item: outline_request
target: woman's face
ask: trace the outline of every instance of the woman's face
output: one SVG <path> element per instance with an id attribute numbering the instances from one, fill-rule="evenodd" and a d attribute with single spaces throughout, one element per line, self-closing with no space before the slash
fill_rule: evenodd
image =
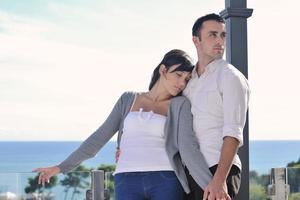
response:
<path id="1" fill-rule="evenodd" d="M 172 96 L 176 96 L 177 95 L 184 90 L 187 84 L 191 77 L 191 72 L 181 71 L 174 71 L 178 66 L 179 68 L 180 64 L 176 64 L 176 65 L 171 66 L 167 71 L 164 65 L 163 68 L 161 72 L 161 77 L 165 88 Z"/>

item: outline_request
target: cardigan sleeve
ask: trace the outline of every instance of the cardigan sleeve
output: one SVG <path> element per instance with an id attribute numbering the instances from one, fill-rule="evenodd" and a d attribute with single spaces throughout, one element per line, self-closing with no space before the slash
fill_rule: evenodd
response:
<path id="1" fill-rule="evenodd" d="M 122 119 L 122 110 L 126 103 L 126 93 L 124 93 L 118 100 L 108 117 L 102 125 L 91 135 L 80 145 L 78 149 L 74 151 L 71 155 L 58 165 L 62 173 L 65 173 L 76 167 L 78 165 L 85 160 L 95 156 L 99 151 L 109 140 L 118 130 Z"/>
<path id="2" fill-rule="evenodd" d="M 204 189 L 212 179 L 212 175 L 207 164 L 203 155 L 200 150 L 199 144 L 196 136 L 193 130 L 193 119 L 191 111 L 191 107 L 190 102 L 186 99 L 183 103 L 180 110 L 178 128 L 178 144 L 179 152 L 183 162 L 188 169 L 190 174 L 200 187 Z"/>

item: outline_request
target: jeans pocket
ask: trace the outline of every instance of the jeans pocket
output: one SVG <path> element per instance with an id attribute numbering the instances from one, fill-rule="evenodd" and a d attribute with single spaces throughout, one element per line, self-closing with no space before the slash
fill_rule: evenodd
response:
<path id="1" fill-rule="evenodd" d="M 163 171 L 159 173 L 161 177 L 165 180 L 166 180 L 170 181 L 177 180 L 177 178 L 176 174 L 172 171 Z"/>
<path id="2" fill-rule="evenodd" d="M 116 174 L 114 178 L 114 184 L 115 188 L 120 186 L 124 181 L 126 177 L 127 176 L 123 173 L 118 173 L 120 174 Z"/>

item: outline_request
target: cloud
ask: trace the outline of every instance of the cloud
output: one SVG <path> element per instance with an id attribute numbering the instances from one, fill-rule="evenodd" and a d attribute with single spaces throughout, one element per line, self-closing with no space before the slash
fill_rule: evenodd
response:
<path id="1" fill-rule="evenodd" d="M 177 1 L 129 1 L 88 1 L 78 0 L 76 1 L 47 1 L 43 5 L 32 2 L 23 11 L 10 9 L 0 11 L 0 123 L 5 132 L 19 134 L 17 138 L 25 138 L 34 132 L 33 138 L 53 137 L 60 138 L 62 132 L 75 133 L 68 138 L 74 137 L 82 139 L 103 121 L 118 97 L 124 91 L 129 90 L 144 91 L 147 87 L 152 70 L 159 62 L 164 53 L 173 48 L 181 48 L 195 56 L 190 30 L 194 20 L 202 14 L 221 11 L 224 6 L 220 1 L 209 1 L 205 3 L 198 0 L 193 0 L 188 3 Z M 283 2 L 275 2 L 253 0 L 248 2 L 250 8 L 254 8 L 253 16 L 248 19 L 249 69 L 249 78 L 252 90 L 250 104 L 250 137 L 256 139 L 293 137 L 293 133 L 299 130 L 297 124 L 300 96 L 297 92 L 299 69 L 297 62 L 299 41 L 289 32 L 299 32 L 299 26 L 295 26 L 294 21 L 300 15 L 296 11 L 300 4 L 295 0 L 287 5 Z M 285 6 L 283 17 L 278 17 L 278 11 Z M 41 131 L 46 131 L 40 136 Z"/>
<path id="2" fill-rule="evenodd" d="M 70 32 L 67 27 L 62 27 L 51 22 L 46 22 L 1 12 L 3 32 L 0 33 L 0 60 L 1 64 L 0 73 L 0 111 L 0 123 L 4 131 L 0 138 L 9 139 L 21 139 L 28 140 L 27 138 L 40 140 L 47 139 L 61 139 L 76 140 L 84 138 L 103 122 L 121 92 L 138 86 L 142 88 L 146 79 L 142 76 L 137 77 L 132 71 L 137 71 L 150 76 L 150 72 L 143 73 L 138 63 L 147 62 L 146 56 L 138 52 L 130 56 L 125 52 L 121 54 L 104 48 L 94 48 L 71 42 L 62 41 L 60 36 L 49 39 L 45 36 L 45 32 L 66 35 Z M 61 133 L 73 133 L 63 137 Z M 124 83 L 119 86 L 119 82 Z"/>
<path id="3" fill-rule="evenodd" d="M 2 34 L 4 33 L 10 35 L 22 35 L 28 37 L 35 37 L 39 35 L 43 32 L 47 30 L 47 26 L 39 21 L 31 18 L 22 16 L 22 17 L 17 15 L 2 11 L 0 11 L 0 17 L 1 21 L 0 25 Z"/>

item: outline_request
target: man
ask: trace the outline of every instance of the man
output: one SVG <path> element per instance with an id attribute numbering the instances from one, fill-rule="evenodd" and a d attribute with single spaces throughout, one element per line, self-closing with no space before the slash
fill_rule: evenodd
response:
<path id="1" fill-rule="evenodd" d="M 192 73 L 192 77 L 183 93 L 191 102 L 191 109 L 193 116 L 193 126 L 200 145 L 201 151 L 204 155 L 205 159 L 208 164 L 213 175 L 213 179 L 203 191 L 189 174 L 188 177 L 192 192 L 187 195 L 186 199 L 210 199 L 208 200 L 231 199 L 236 195 L 239 189 L 241 174 L 241 162 L 237 154 L 238 148 L 243 144 L 243 129 L 245 124 L 249 95 L 249 89 L 247 81 L 241 72 L 224 60 L 222 58 L 224 52 L 226 32 L 224 19 L 214 13 L 198 18 L 193 27 L 193 42 L 196 48 L 198 57 L 198 61 Z"/>

